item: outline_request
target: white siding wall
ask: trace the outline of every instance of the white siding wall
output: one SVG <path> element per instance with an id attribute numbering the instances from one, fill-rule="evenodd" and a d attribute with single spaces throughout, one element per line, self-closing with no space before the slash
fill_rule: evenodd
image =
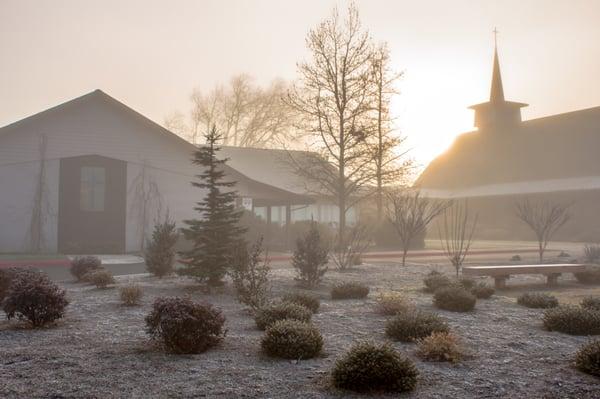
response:
<path id="1" fill-rule="evenodd" d="M 21 252 L 30 250 L 30 240 L 29 229 L 32 217 L 32 210 L 34 206 L 34 195 L 37 186 L 40 167 L 40 162 L 34 161 L 0 165 L 0 252 Z M 43 240 L 43 252 L 56 252 L 57 248 L 58 181 L 59 177 L 59 162 L 55 160 L 46 161 L 45 169 L 46 183 L 43 200 L 44 229 L 42 234 Z"/>

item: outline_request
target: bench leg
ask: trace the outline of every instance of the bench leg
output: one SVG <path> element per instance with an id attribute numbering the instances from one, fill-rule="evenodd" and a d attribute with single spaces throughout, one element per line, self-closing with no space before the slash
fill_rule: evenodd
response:
<path id="1" fill-rule="evenodd" d="M 495 288 L 498 289 L 505 289 L 506 287 L 506 281 L 509 276 L 496 276 L 495 278 L 494 276 Z"/>
<path id="2" fill-rule="evenodd" d="M 556 286 L 558 282 L 558 276 L 559 278 L 561 274 L 559 273 L 554 273 L 552 274 L 548 274 L 547 277 L 547 285 L 550 286 Z"/>

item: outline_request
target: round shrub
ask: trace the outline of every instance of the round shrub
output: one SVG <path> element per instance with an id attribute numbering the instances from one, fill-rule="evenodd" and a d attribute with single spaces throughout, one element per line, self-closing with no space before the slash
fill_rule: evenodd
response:
<path id="1" fill-rule="evenodd" d="M 475 287 L 476 283 L 476 281 L 470 278 L 460 278 L 462 279 L 458 280 L 458 284 L 468 291 L 470 291 Z"/>
<path id="2" fill-rule="evenodd" d="M 361 283 L 355 282 L 346 282 L 338 285 L 332 288 L 331 293 L 331 299 L 362 299 L 367 297 L 369 293 L 369 287 Z"/>
<path id="3" fill-rule="evenodd" d="M 377 298 L 376 311 L 383 315 L 394 315 L 406 312 L 410 310 L 413 306 L 402 294 L 393 292 L 380 294 Z"/>
<path id="4" fill-rule="evenodd" d="M 586 271 L 578 272 L 574 273 L 575 278 L 577 279 L 579 283 L 586 284 L 600 284 L 600 267 L 594 266 L 589 266 Z"/>
<path id="5" fill-rule="evenodd" d="M 320 300 L 315 296 L 309 294 L 303 293 L 297 292 L 299 293 L 293 293 L 287 294 L 282 298 L 282 302 L 294 303 L 305 307 L 312 311 L 313 313 L 317 312 L 320 306 Z"/>
<path id="6" fill-rule="evenodd" d="M 532 293 L 525 293 L 521 295 L 517 298 L 517 303 L 523 306 L 531 308 L 542 308 L 544 309 L 558 307 L 559 303 L 556 297 L 547 294 L 534 292 Z"/>
<path id="7" fill-rule="evenodd" d="M 66 298 L 65 291 L 61 289 L 47 277 L 44 273 L 27 270 L 16 273 L 11 280 L 9 291 L 2 305 L 8 319 L 16 318 L 29 321 L 35 327 L 40 327 L 52 322 L 64 316 L 65 309 L 69 302 Z"/>
<path id="8" fill-rule="evenodd" d="M 77 281 L 83 281 L 84 276 L 89 273 L 96 271 L 102 268 L 101 261 L 98 257 L 92 256 L 82 256 L 74 258 L 71 262 L 71 266 L 70 270 L 71 274 L 75 277 Z"/>
<path id="9" fill-rule="evenodd" d="M 597 339 L 581 346 L 575 356 L 575 365 L 577 369 L 581 371 L 595 376 L 600 377 L 600 339 Z"/>
<path id="10" fill-rule="evenodd" d="M 323 345 L 323 339 L 318 329 L 312 325 L 307 323 L 289 319 L 278 321 L 270 325 L 267 329 L 261 343 L 262 350 L 269 356 L 287 359 L 307 359 L 315 357 L 321 352 Z"/>
<path id="11" fill-rule="evenodd" d="M 434 292 L 434 305 L 440 309 L 458 312 L 466 312 L 474 309 L 476 302 L 476 297 L 468 291 L 460 286 L 454 285 L 451 286 L 443 287 Z"/>
<path id="12" fill-rule="evenodd" d="M 546 310 L 543 316 L 543 323 L 546 329 L 550 331 L 556 331 L 574 335 L 596 335 L 600 334 L 600 311 L 587 309 L 575 306 L 567 305 L 564 305 Z"/>
<path id="13" fill-rule="evenodd" d="M 142 289 L 137 285 L 129 285 L 127 286 L 121 287 L 120 292 L 120 297 L 123 304 L 127 306 L 133 306 L 138 305 L 143 295 Z"/>
<path id="14" fill-rule="evenodd" d="M 448 286 L 452 284 L 452 280 L 448 276 L 444 275 L 437 271 L 433 270 L 424 278 L 423 282 L 425 286 L 424 290 L 427 292 L 432 293 L 436 291 L 437 289 Z"/>
<path id="15" fill-rule="evenodd" d="M 283 302 L 281 303 L 272 305 L 258 310 L 255 316 L 255 321 L 257 326 L 260 330 L 264 330 L 277 321 L 289 319 L 304 322 L 310 322 L 313 313 L 306 307 L 293 303 Z"/>
<path id="16" fill-rule="evenodd" d="M 491 297 L 495 292 L 495 289 L 489 285 L 485 283 L 478 283 L 470 290 L 471 292 L 476 298 L 481 299 L 487 299 Z"/>
<path id="17" fill-rule="evenodd" d="M 458 337 L 452 333 L 446 332 L 435 332 L 430 335 L 418 341 L 418 346 L 417 355 L 427 361 L 441 362 L 445 361 L 455 363 L 460 361 L 464 356 L 464 352 L 462 346 Z"/>
<path id="18" fill-rule="evenodd" d="M 87 275 L 84 277 L 87 279 L 98 288 L 105 289 L 110 285 L 115 284 L 115 280 L 112 274 L 108 270 L 101 269 Z"/>
<path id="19" fill-rule="evenodd" d="M 179 354 L 191 354 L 203 352 L 222 341 L 226 334 L 224 327 L 225 318 L 220 311 L 209 304 L 197 303 L 188 298 L 174 297 L 162 297 L 155 300 L 152 311 L 145 318 L 147 332 L 152 338 L 163 345 L 168 351 Z"/>
<path id="20" fill-rule="evenodd" d="M 592 296 L 584 298 L 581 302 L 581 306 L 584 308 L 592 310 L 596 310 L 600 311 L 600 297 L 590 297 Z"/>
<path id="21" fill-rule="evenodd" d="M 397 341 L 410 342 L 427 336 L 435 332 L 449 332 L 450 328 L 444 320 L 436 314 L 415 309 L 397 315 L 387 322 L 385 330 L 387 336 Z"/>
<path id="22" fill-rule="evenodd" d="M 412 360 L 402 355 L 389 345 L 380 345 L 366 342 L 356 344 L 344 355 L 337 360 L 332 371 L 332 378 L 334 386 L 338 388 L 362 392 L 374 391 L 403 392 L 412 391 L 417 385 L 418 371 Z"/>

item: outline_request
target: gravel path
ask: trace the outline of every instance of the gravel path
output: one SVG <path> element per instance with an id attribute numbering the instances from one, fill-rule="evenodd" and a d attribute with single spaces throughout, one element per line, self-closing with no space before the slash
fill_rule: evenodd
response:
<path id="1" fill-rule="evenodd" d="M 230 288 L 226 287 L 210 294 L 204 293 L 189 280 L 178 278 L 158 279 L 140 276 L 118 278 L 120 284 L 134 280 L 143 287 L 145 295 L 142 306 L 129 308 L 120 305 L 116 288 L 101 290 L 73 283 L 64 284 L 71 302 L 65 319 L 49 329 L 29 330 L 15 322 L 0 320 L 0 398 L 341 398 L 366 397 L 332 389 L 328 382 L 328 371 L 338 357 L 357 339 L 386 340 L 384 333 L 385 318 L 373 312 L 375 293 L 391 289 L 402 291 L 421 308 L 432 310 L 430 295 L 419 292 L 421 279 L 429 268 L 412 264 L 404 268 L 394 265 L 375 264 L 362 266 L 350 272 L 330 272 L 318 293 L 322 299 L 321 311 L 313 317 L 325 340 L 325 352 L 321 358 L 296 362 L 266 358 L 259 352 L 261 335 L 250 316 L 234 299 Z M 575 351 L 588 338 L 543 331 L 541 324 L 541 310 L 533 310 L 517 306 L 513 298 L 501 294 L 478 302 L 476 310 L 470 313 L 437 312 L 444 316 L 472 353 L 469 359 L 457 365 L 422 362 L 415 357 L 415 344 L 394 343 L 397 348 L 415 360 L 421 373 L 419 385 L 413 393 L 399 396 L 412 398 L 600 398 L 600 380 L 572 369 L 571 360 Z M 184 294 L 213 303 L 222 309 L 227 318 L 228 336 L 220 346 L 200 355 L 171 355 L 160 352 L 149 343 L 145 333 L 143 320 L 156 296 Z M 334 301 L 328 299 L 328 287 L 338 281 L 362 280 L 373 289 L 367 300 Z M 275 269 L 273 295 L 278 296 L 293 289 L 293 272 L 288 269 Z M 568 284 L 562 291 L 570 294 L 582 289 L 575 284 Z M 533 278 L 521 277 L 510 282 L 538 282 Z M 600 289 L 585 290 L 600 295 Z"/>

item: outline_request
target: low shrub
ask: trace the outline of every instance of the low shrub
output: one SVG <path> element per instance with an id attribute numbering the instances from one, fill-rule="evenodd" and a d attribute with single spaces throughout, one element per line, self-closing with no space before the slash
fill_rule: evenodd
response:
<path id="1" fill-rule="evenodd" d="M 294 303 L 305 307 L 312 311 L 310 312 L 316 313 L 320 306 L 320 302 L 319 298 L 313 295 L 308 294 L 299 292 L 296 293 L 292 293 L 284 295 L 281 302 L 285 302 Z"/>
<path id="2" fill-rule="evenodd" d="M 495 289 L 489 285 L 481 282 L 477 284 L 469 291 L 477 298 L 480 299 L 487 299 L 491 297 L 495 292 Z"/>
<path id="3" fill-rule="evenodd" d="M 383 315 L 394 315 L 411 310 L 413 306 L 402 294 L 394 292 L 389 292 L 387 293 L 383 293 L 378 296 L 376 300 L 376 311 Z"/>
<path id="4" fill-rule="evenodd" d="M 525 293 L 521 295 L 517 298 L 517 303 L 523 306 L 531 308 L 542 308 L 544 309 L 556 307 L 559 305 L 557 298 L 551 295 L 543 293 L 534 292 L 532 293 Z"/>
<path id="5" fill-rule="evenodd" d="M 101 260 L 97 257 L 93 256 L 79 256 L 74 258 L 71 262 L 71 266 L 70 270 L 71 274 L 75 277 L 77 281 L 84 281 L 84 276 L 89 273 L 94 272 L 102 268 Z"/>
<path id="6" fill-rule="evenodd" d="M 265 306 L 269 303 L 271 290 L 270 277 L 271 268 L 267 257 L 262 257 L 263 251 L 262 236 L 250 247 L 245 243 L 239 245 L 233 256 L 233 264 L 230 273 L 236 292 L 237 301 L 248 306 L 255 311 Z"/>
<path id="7" fill-rule="evenodd" d="M 584 298 L 581 302 L 580 305 L 584 308 L 592 310 L 596 310 L 600 311 L 600 297 L 590 297 L 592 296 Z"/>
<path id="8" fill-rule="evenodd" d="M 148 240 L 143 255 L 147 270 L 152 274 L 160 278 L 173 273 L 176 253 L 175 246 L 178 240 L 179 236 L 177 232 L 176 223 L 170 219 L 168 214 L 164 221 L 157 223 L 154 227 L 151 239 Z"/>
<path id="9" fill-rule="evenodd" d="M 270 325 L 267 329 L 261 343 L 262 350 L 269 356 L 287 359 L 307 359 L 315 357 L 321 352 L 323 345 L 323 339 L 318 329 L 312 325 L 307 323 L 294 320 L 280 320 Z"/>
<path id="10" fill-rule="evenodd" d="M 441 362 L 445 361 L 455 363 L 460 361 L 464 356 L 464 351 L 459 339 L 455 334 L 448 332 L 435 332 L 430 335 L 418 341 L 417 355 L 423 359 L 428 361 Z"/>
<path id="11" fill-rule="evenodd" d="M 543 323 L 545 328 L 550 331 L 556 331 L 573 335 L 596 335 L 600 334 L 600 311 L 587 309 L 575 306 L 567 305 L 564 305 L 546 310 L 543 316 Z"/>
<path id="12" fill-rule="evenodd" d="M 225 318 L 220 311 L 209 304 L 197 303 L 188 298 L 174 297 L 162 297 L 155 300 L 152 311 L 145 318 L 147 332 L 155 341 L 159 342 L 170 352 L 181 354 L 201 353 L 221 342 L 227 333 L 224 328 Z"/>
<path id="13" fill-rule="evenodd" d="M 452 284 L 452 280 L 448 276 L 444 275 L 437 271 L 433 270 L 424 278 L 423 282 L 425 286 L 424 291 L 431 293 L 435 292 L 439 288 L 448 286 Z"/>
<path id="14" fill-rule="evenodd" d="M 579 272 L 573 273 L 578 282 L 584 284 L 600 284 L 600 267 L 594 266 L 589 266 L 586 270 Z"/>
<path id="15" fill-rule="evenodd" d="M 398 341 L 409 342 L 414 341 L 427 336 L 435 332 L 449 332 L 450 329 L 447 323 L 439 316 L 433 313 L 413 309 L 413 310 L 398 314 L 387 322 L 385 330 L 387 336 Z"/>
<path id="16" fill-rule="evenodd" d="M 43 273 L 28 270 L 26 271 L 21 271 L 13 275 L 8 292 L 2 305 L 8 319 L 16 318 L 29 321 L 35 327 L 41 327 L 63 317 L 68 301 L 64 292 Z"/>
<path id="17" fill-rule="evenodd" d="M 517 254 L 518 255 L 513 255 L 510 260 L 514 262 L 518 262 L 522 260 L 521 256 Z"/>
<path id="18" fill-rule="evenodd" d="M 264 330 L 277 321 L 289 319 L 304 322 L 310 322 L 313 313 L 307 308 L 301 305 L 295 303 L 283 302 L 281 303 L 272 305 L 258 310 L 255 316 L 255 321 L 257 326 L 260 330 Z"/>
<path id="19" fill-rule="evenodd" d="M 369 293 L 369 287 L 361 283 L 355 282 L 346 282 L 348 283 L 343 283 L 336 286 L 331 289 L 331 299 L 362 299 L 367 297 Z"/>
<path id="20" fill-rule="evenodd" d="M 337 360 L 332 371 L 332 377 L 333 385 L 338 388 L 361 392 L 375 391 L 402 392 L 412 391 L 416 387 L 418 375 L 418 371 L 412 360 L 402 355 L 389 345 L 381 345 L 365 342 L 356 344 L 344 355 Z"/>
<path id="21" fill-rule="evenodd" d="M 474 309 L 476 302 L 476 297 L 471 293 L 460 286 L 452 285 L 453 286 L 443 287 L 434 292 L 434 305 L 440 309 L 458 312 L 466 312 Z"/>
<path id="22" fill-rule="evenodd" d="M 475 287 L 476 283 L 476 281 L 470 278 L 460 278 L 462 279 L 458 280 L 458 284 L 468 291 L 470 291 Z"/>
<path id="23" fill-rule="evenodd" d="M 581 371 L 595 376 L 600 377 L 600 339 L 596 339 L 585 344 L 580 347 L 575 356 L 575 365 L 577 369 Z"/>
<path id="24" fill-rule="evenodd" d="M 136 285 L 129 285 L 120 288 L 120 297 L 123 304 L 127 306 L 133 306 L 138 305 L 143 295 L 143 292 L 140 286 Z"/>
<path id="25" fill-rule="evenodd" d="M 87 279 L 98 288 L 103 289 L 107 288 L 110 285 L 115 284 L 115 280 L 112 274 L 106 270 L 102 269 L 89 274 L 84 277 Z"/>

